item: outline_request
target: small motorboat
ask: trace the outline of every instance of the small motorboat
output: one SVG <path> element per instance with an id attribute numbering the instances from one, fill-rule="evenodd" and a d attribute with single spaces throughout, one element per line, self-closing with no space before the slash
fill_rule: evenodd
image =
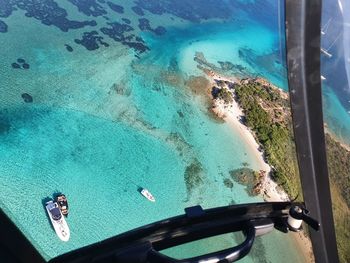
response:
<path id="1" fill-rule="evenodd" d="M 56 201 L 59 207 L 59 208 L 64 216 L 68 216 L 68 202 L 66 196 L 63 194 L 61 194 L 57 196 L 55 201 Z"/>
<path id="2" fill-rule="evenodd" d="M 57 235 L 61 240 L 66 242 L 69 240 L 70 236 L 70 231 L 66 221 L 59 208 L 58 204 L 52 200 L 46 202 L 46 209 L 53 227 Z"/>
<path id="3" fill-rule="evenodd" d="M 141 194 L 150 201 L 153 202 L 155 202 L 155 199 L 154 196 L 149 192 L 150 191 L 144 188 L 141 188 L 140 191 Z"/>

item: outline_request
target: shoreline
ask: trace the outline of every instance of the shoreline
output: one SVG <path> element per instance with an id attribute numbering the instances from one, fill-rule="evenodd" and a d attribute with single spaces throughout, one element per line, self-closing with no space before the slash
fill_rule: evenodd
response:
<path id="1" fill-rule="evenodd" d="M 244 115 L 234 95 L 233 100 L 228 106 L 223 100 L 213 99 L 213 103 L 212 110 L 218 117 L 223 119 L 235 132 L 239 134 L 245 145 L 247 145 L 251 155 L 255 158 L 258 169 L 266 172 L 264 178 L 261 182 L 260 191 L 260 195 L 264 200 L 269 202 L 286 201 L 290 200 L 288 195 L 274 182 L 270 176 L 271 167 L 264 159 L 263 152 L 259 151 L 259 145 L 252 131 L 240 121 L 242 116 Z M 297 248 L 303 255 L 305 262 L 315 262 L 312 250 L 311 240 L 301 232 L 296 233 L 291 233 L 291 236 Z M 211 75 L 207 74 L 211 84 L 215 84 L 217 80 L 232 82 L 238 81 L 234 78 L 226 78 L 211 71 Z"/>
<path id="2" fill-rule="evenodd" d="M 259 170 L 262 170 L 266 172 L 261 188 L 262 196 L 265 201 L 288 201 L 290 200 L 288 196 L 272 179 L 269 174 L 271 170 L 271 166 L 264 160 L 263 153 L 259 149 L 259 145 L 254 136 L 253 132 L 245 125 L 240 121 L 241 117 L 245 115 L 233 95 L 233 101 L 228 105 L 221 100 L 217 100 L 213 99 L 213 105 L 212 110 L 217 116 L 225 121 L 234 131 L 239 133 L 242 139 L 248 147 L 248 150 L 250 150 L 250 154 L 255 158 Z M 217 80 L 232 82 L 236 82 L 238 80 L 234 78 L 226 78 L 217 74 L 213 73 L 209 76 L 211 84 L 215 84 Z"/>
<path id="3" fill-rule="evenodd" d="M 266 174 L 262 182 L 261 191 L 261 195 L 265 201 L 288 201 L 290 200 L 288 196 L 272 179 L 269 174 L 271 170 L 271 168 L 268 163 L 266 163 L 263 157 L 263 152 L 259 151 L 259 145 L 256 140 L 251 130 L 246 126 L 240 122 L 240 118 L 244 115 L 239 107 L 238 103 L 235 100 L 229 107 L 220 102 L 216 102 L 212 109 L 215 114 L 219 117 L 223 119 L 237 134 L 238 132 L 240 136 L 245 145 L 247 145 L 250 155 L 254 156 L 257 165 L 258 170 L 262 170 L 266 172 Z"/>
<path id="4" fill-rule="evenodd" d="M 349 152 L 350 152 L 350 145 L 347 144 L 338 138 L 329 128 L 326 122 L 324 125 L 325 136 L 326 135 L 328 134 L 334 141 L 338 143 L 345 149 Z"/>

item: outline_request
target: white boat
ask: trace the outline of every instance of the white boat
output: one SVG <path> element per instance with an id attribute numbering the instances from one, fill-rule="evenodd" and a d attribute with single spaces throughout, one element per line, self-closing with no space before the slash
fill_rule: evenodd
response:
<path id="1" fill-rule="evenodd" d="M 330 18 L 327 22 L 321 29 L 321 34 L 324 35 L 325 35 L 329 27 L 332 20 L 332 18 Z"/>
<path id="2" fill-rule="evenodd" d="M 321 52 L 325 55 L 330 58 L 332 57 L 332 54 L 330 53 L 326 50 L 322 48 L 321 47 Z"/>
<path id="3" fill-rule="evenodd" d="M 140 192 L 142 195 L 150 201 L 153 202 L 155 202 L 155 198 L 154 197 L 147 189 L 143 188 L 142 189 Z"/>
<path id="4" fill-rule="evenodd" d="M 46 204 L 46 209 L 50 219 L 53 227 L 56 233 L 61 240 L 66 242 L 69 240 L 70 236 L 70 231 L 66 221 L 57 203 L 52 201 L 48 201 Z"/>
<path id="5" fill-rule="evenodd" d="M 337 37 L 335 39 L 327 49 L 321 48 L 321 52 L 329 58 L 332 58 L 332 54 L 328 51 L 334 46 L 334 44 L 337 42 L 341 35 L 341 33 L 339 33 Z"/>
<path id="6" fill-rule="evenodd" d="M 322 75 L 321 74 L 321 80 L 323 81 L 327 79 Z"/>

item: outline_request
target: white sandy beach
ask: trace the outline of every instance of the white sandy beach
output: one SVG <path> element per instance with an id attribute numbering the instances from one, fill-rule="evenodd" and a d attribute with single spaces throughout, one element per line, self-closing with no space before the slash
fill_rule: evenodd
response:
<path id="1" fill-rule="evenodd" d="M 234 129 L 236 133 L 238 132 L 241 138 L 248 147 L 250 151 L 251 156 L 254 156 L 258 165 L 258 169 L 261 170 L 266 171 L 266 175 L 262 183 L 261 194 L 265 201 L 286 201 L 290 200 L 287 194 L 273 181 L 269 175 L 271 168 L 265 161 L 263 157 L 263 153 L 259 151 L 259 146 L 251 130 L 246 126 L 240 122 L 241 117 L 243 113 L 235 99 L 231 105 L 227 105 L 222 101 L 215 101 L 214 103 L 213 111 L 220 117 L 224 119 L 232 129 Z M 300 232 L 298 233 L 291 233 L 298 249 L 303 253 L 306 262 L 314 262 L 311 243 L 310 239 Z M 211 76 L 211 83 L 215 83 L 215 79 L 230 81 L 233 82 L 233 78 L 225 78 L 214 73 Z"/>
<path id="2" fill-rule="evenodd" d="M 263 157 L 263 153 L 259 151 L 259 146 L 254 137 L 251 131 L 244 125 L 240 121 L 240 119 L 243 114 L 236 101 L 234 101 L 231 106 L 225 106 L 224 103 L 216 103 L 215 107 L 214 112 L 223 118 L 235 131 L 239 133 L 241 138 L 244 142 L 245 145 L 248 145 L 248 150 L 250 150 L 250 154 L 254 157 L 258 165 L 258 169 L 265 171 L 267 175 L 266 175 L 262 184 L 262 194 L 265 201 L 288 201 L 289 199 L 288 195 L 282 190 L 278 187 L 276 183 L 268 175 L 272 168 L 264 161 Z"/>

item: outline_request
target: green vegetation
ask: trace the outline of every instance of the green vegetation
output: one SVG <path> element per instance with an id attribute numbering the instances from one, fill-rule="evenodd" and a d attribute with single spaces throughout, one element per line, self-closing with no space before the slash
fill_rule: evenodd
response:
<path id="1" fill-rule="evenodd" d="M 340 262 L 344 263 L 346 262 L 350 262 L 350 231 L 349 233 L 350 225 L 350 212 L 349 207 L 346 203 L 344 199 L 341 195 L 339 190 L 336 184 L 332 184 L 332 179 L 331 182 L 331 192 L 332 196 L 333 214 L 335 225 L 336 234 L 338 251 Z"/>
<path id="2" fill-rule="evenodd" d="M 288 96 L 268 84 L 258 80 L 244 80 L 241 84 L 236 86 L 236 93 L 239 103 L 245 114 L 245 124 L 253 130 L 257 139 L 264 150 L 265 157 L 269 164 L 274 167 L 273 178 L 292 198 L 301 193 L 300 182 L 296 161 L 296 156 L 292 130 L 291 125 L 291 117 L 288 99 Z M 333 210 L 334 216 L 340 262 L 350 262 L 350 212 L 349 208 L 350 202 L 350 152 L 338 142 L 330 135 L 326 133 L 327 155 L 331 186 Z"/>
<path id="3" fill-rule="evenodd" d="M 267 161 L 273 168 L 272 178 L 285 189 L 289 196 L 294 197 L 301 193 L 300 182 L 296 162 L 295 148 L 292 131 L 290 124 L 290 112 L 286 106 L 289 102 L 279 95 L 279 91 L 272 88 L 253 81 L 249 81 L 237 86 L 235 91 L 240 105 L 245 115 L 245 124 L 253 130 L 258 141 L 262 146 L 264 150 L 264 154 Z"/>
<path id="4" fill-rule="evenodd" d="M 347 205 L 350 206 L 350 152 L 346 148 L 342 147 L 340 143 L 336 141 L 328 134 L 326 134 L 327 155 L 328 163 L 328 168 L 332 182 L 336 185 L 344 199 Z"/>
<path id="5" fill-rule="evenodd" d="M 350 208 L 349 210 L 350 202 L 350 152 L 328 134 L 326 134 L 327 155 L 328 163 L 328 168 L 332 185 L 331 187 L 333 210 L 337 239 L 340 262 L 350 262 L 350 231 L 349 233 L 350 225 Z"/>
<path id="6" fill-rule="evenodd" d="M 226 88 L 223 88 L 219 89 L 219 90 L 216 95 L 216 98 L 221 99 L 226 103 L 228 104 L 233 102 L 233 96 L 231 92 L 227 89 Z"/>

